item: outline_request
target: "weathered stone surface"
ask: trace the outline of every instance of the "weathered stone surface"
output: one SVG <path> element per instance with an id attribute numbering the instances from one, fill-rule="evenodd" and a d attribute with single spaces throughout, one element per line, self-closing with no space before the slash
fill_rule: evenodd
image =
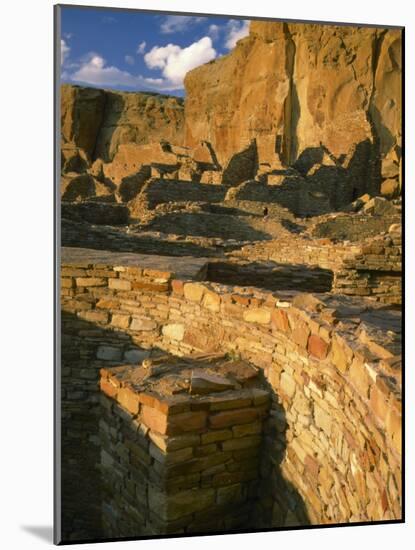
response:
<path id="1" fill-rule="evenodd" d="M 396 179 L 387 179 L 382 182 L 380 191 L 383 196 L 390 199 L 396 198 L 399 194 L 400 188 L 399 181 Z"/>
<path id="2" fill-rule="evenodd" d="M 319 359 L 323 359 L 327 356 L 328 348 L 328 344 L 321 338 L 315 334 L 311 334 L 308 340 L 307 348 L 310 354 Z"/>
<path id="3" fill-rule="evenodd" d="M 211 426 L 215 428 L 221 428 L 236 425 L 250 423 L 258 418 L 258 411 L 253 408 L 245 408 L 247 409 L 234 410 L 222 412 L 210 416 L 209 421 Z"/>
<path id="4" fill-rule="evenodd" d="M 271 312 L 267 309 L 260 308 L 256 309 L 249 309 L 243 313 L 243 317 L 245 321 L 252 323 L 268 324 L 271 319 Z"/>
<path id="5" fill-rule="evenodd" d="M 133 317 L 131 322 L 130 329 L 136 331 L 149 331 L 153 330 L 157 328 L 157 326 L 156 322 L 151 319 L 145 318 L 143 318 Z"/>
<path id="6" fill-rule="evenodd" d="M 158 515 L 167 520 L 172 520 L 207 508 L 214 503 L 215 493 L 213 489 L 194 489 L 167 496 L 163 493 L 158 491 L 153 487 L 149 492 L 149 505 L 154 511 Z"/>
<path id="7" fill-rule="evenodd" d="M 286 396 L 290 398 L 294 395 L 296 387 L 295 381 L 293 379 L 288 373 L 284 372 L 281 374 L 280 383 L 280 387 L 282 391 Z"/>
<path id="8" fill-rule="evenodd" d="M 183 324 L 178 324 L 174 323 L 172 324 L 164 325 L 162 329 L 162 331 L 163 335 L 170 339 L 178 341 L 182 341 L 184 336 L 184 332 L 185 328 Z"/>
<path id="9" fill-rule="evenodd" d="M 185 298 L 191 300 L 191 301 L 200 302 L 205 291 L 205 289 L 203 285 L 196 283 L 186 283 L 184 286 L 184 294 Z"/>
<path id="10" fill-rule="evenodd" d="M 122 354 L 120 349 L 118 348 L 113 347 L 109 346 L 100 346 L 97 351 L 97 358 L 100 359 L 111 361 L 120 361 L 121 359 Z"/>
<path id="11" fill-rule="evenodd" d="M 108 285 L 110 289 L 119 290 L 127 290 L 125 291 L 131 290 L 131 282 L 127 280 L 123 279 L 120 279 L 113 278 L 109 279 Z"/>
<path id="12" fill-rule="evenodd" d="M 304 151 L 324 145 L 336 158 L 350 153 L 356 164 L 353 168 L 356 178 L 362 181 L 368 169 L 365 163 L 372 155 L 370 143 L 379 136 L 380 153 L 385 156 L 400 141 L 401 85 L 401 34 L 399 30 L 253 21 L 250 26 L 249 36 L 239 41 L 232 53 L 191 71 L 186 75 L 185 138 L 186 144 L 192 147 L 208 135 L 222 165 L 226 165 L 232 156 L 249 145 L 251 140 L 256 139 L 261 162 L 293 164 Z M 243 86 L 235 85 L 243 77 Z"/>
<path id="13" fill-rule="evenodd" d="M 138 396 L 131 388 L 126 387 L 120 389 L 118 393 L 117 398 L 118 402 L 129 412 L 134 415 L 138 414 L 140 406 L 140 402 Z"/>
<path id="14" fill-rule="evenodd" d="M 129 325 L 130 320 L 130 316 L 129 315 L 119 314 L 114 314 L 112 315 L 111 324 L 114 326 L 121 329 L 127 329 Z"/>
<path id="15" fill-rule="evenodd" d="M 111 159 L 119 146 L 126 143 L 146 144 L 166 139 L 181 144 L 183 132 L 183 102 L 181 98 L 165 96 L 152 93 L 132 93 L 108 91 L 65 84 L 61 86 L 61 121 L 63 142 L 73 144 L 82 149 L 92 158 L 101 158 L 107 161 Z"/>
<path id="16" fill-rule="evenodd" d="M 235 386 L 233 383 L 227 379 L 221 376 L 214 375 L 200 371 L 197 372 L 193 371 L 191 379 L 190 392 L 192 394 L 205 394 L 224 391 L 224 390 L 231 389 Z"/>

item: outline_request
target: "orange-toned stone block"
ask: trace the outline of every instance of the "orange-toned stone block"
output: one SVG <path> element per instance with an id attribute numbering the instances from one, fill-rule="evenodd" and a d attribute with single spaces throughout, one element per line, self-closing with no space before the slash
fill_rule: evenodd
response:
<path id="1" fill-rule="evenodd" d="M 118 391 L 118 387 L 113 384 L 111 380 L 112 379 L 105 378 L 101 378 L 100 381 L 100 390 L 109 397 L 114 398 L 116 398 Z"/>
<path id="2" fill-rule="evenodd" d="M 160 411 L 149 406 L 143 405 L 141 413 L 142 413 L 142 420 L 145 425 L 149 428 L 163 435 L 167 433 L 167 416 Z"/>
<path id="3" fill-rule="evenodd" d="M 349 376 L 351 381 L 362 394 L 365 398 L 369 398 L 369 389 L 371 385 L 371 380 L 369 375 L 366 369 L 362 363 L 355 359 L 354 359 L 349 370 Z"/>
<path id="4" fill-rule="evenodd" d="M 183 286 L 184 288 L 184 282 L 180 280 L 176 279 L 175 279 L 171 281 L 171 284 L 173 293 L 181 296 L 184 294 Z"/>
<path id="5" fill-rule="evenodd" d="M 290 327 L 288 317 L 286 313 L 286 312 L 281 309 L 277 309 L 273 311 L 272 310 L 271 319 L 271 323 L 273 327 L 277 330 L 288 333 L 290 331 Z"/>
<path id="6" fill-rule="evenodd" d="M 120 405 L 134 415 L 138 414 L 140 406 L 139 397 L 130 387 L 124 387 L 119 390 L 118 394 L 117 399 Z"/>
<path id="7" fill-rule="evenodd" d="M 353 352 L 337 335 L 333 335 L 332 341 L 331 354 L 331 359 L 334 364 L 342 373 L 346 372 L 353 359 Z"/>
<path id="8" fill-rule="evenodd" d="M 168 418 L 167 429 L 167 435 L 175 435 L 187 432 L 196 431 L 200 430 L 206 426 L 207 418 L 207 411 L 190 411 L 192 412 L 187 412 L 176 414 Z"/>
<path id="9" fill-rule="evenodd" d="M 259 415 L 259 410 L 255 408 L 246 408 L 244 409 L 232 410 L 219 413 L 210 416 L 209 421 L 211 427 L 216 428 L 220 428 L 242 424 L 250 423 L 257 419 Z"/>
<path id="10" fill-rule="evenodd" d="M 158 292 L 167 292 L 169 288 L 168 282 L 164 283 L 157 283 L 152 281 L 148 281 L 142 280 L 140 281 L 133 281 L 131 284 L 131 288 L 134 290 L 146 290 Z"/>
<path id="11" fill-rule="evenodd" d="M 305 348 L 307 347 L 307 344 L 310 333 L 310 330 L 307 324 L 297 318 L 293 323 L 289 323 L 294 325 L 292 332 L 292 337 L 295 343 L 299 345 L 300 347 Z"/>
<path id="12" fill-rule="evenodd" d="M 327 355 L 328 349 L 328 344 L 321 338 L 315 334 L 311 334 L 308 340 L 307 348 L 310 354 L 319 359 L 325 359 Z"/>
<path id="13" fill-rule="evenodd" d="M 378 386 L 373 385 L 370 390 L 370 402 L 371 408 L 375 415 L 383 422 L 385 422 L 389 409 L 388 396 L 380 390 Z"/>

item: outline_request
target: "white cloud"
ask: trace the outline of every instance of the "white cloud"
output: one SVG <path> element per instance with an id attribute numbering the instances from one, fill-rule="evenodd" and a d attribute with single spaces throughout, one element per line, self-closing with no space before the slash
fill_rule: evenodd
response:
<path id="1" fill-rule="evenodd" d="M 61 64 L 62 66 L 68 57 L 70 52 L 70 47 L 67 45 L 65 40 L 61 39 Z"/>
<path id="2" fill-rule="evenodd" d="M 135 61 L 134 57 L 130 55 L 125 55 L 124 59 L 126 63 L 130 65 L 134 65 Z"/>
<path id="3" fill-rule="evenodd" d="M 211 24 L 208 29 L 208 35 L 213 39 L 211 40 L 215 40 L 218 38 L 220 30 L 220 28 L 219 26 L 215 24 Z"/>
<path id="4" fill-rule="evenodd" d="M 165 34 L 169 34 L 177 32 L 181 32 L 187 29 L 190 24 L 195 24 L 199 23 L 205 19 L 203 17 L 185 16 L 179 16 L 171 15 L 165 17 L 160 27 L 161 33 Z"/>
<path id="5" fill-rule="evenodd" d="M 155 46 L 144 57 L 145 62 L 150 69 L 161 69 L 163 77 L 179 90 L 183 85 L 184 78 L 187 72 L 200 65 L 208 62 L 216 57 L 216 52 L 212 45 L 212 41 L 210 37 L 205 36 L 198 41 L 185 48 L 172 44 L 162 47 Z"/>
<path id="6" fill-rule="evenodd" d="M 237 42 L 237 41 L 241 39 L 249 34 L 249 20 L 235 20 L 231 19 L 226 25 L 227 29 L 227 35 L 225 41 L 225 47 L 230 50 L 234 48 Z"/>
<path id="7" fill-rule="evenodd" d="M 138 46 L 137 49 L 137 53 L 139 54 L 143 54 L 145 51 L 146 45 L 146 41 L 142 41 Z"/>
<path id="8" fill-rule="evenodd" d="M 100 86 L 138 86 L 138 78 L 126 71 L 121 70 L 114 66 L 107 66 L 104 58 L 97 54 L 91 53 L 81 65 L 79 69 L 70 76 L 71 81 Z"/>
<path id="9" fill-rule="evenodd" d="M 184 48 L 174 44 L 160 47 L 156 46 L 144 55 L 144 59 L 148 68 L 160 71 L 159 76 L 152 78 L 136 75 L 112 65 L 108 65 L 105 59 L 97 53 L 91 52 L 82 58 L 80 63 L 66 64 L 65 80 L 100 87 L 107 87 L 122 86 L 137 89 L 144 88 L 165 91 L 183 90 L 183 83 L 186 73 L 194 68 L 215 58 L 217 54 L 212 45 L 211 37 L 206 36 Z M 134 60 L 133 56 L 126 55 L 124 59 L 128 63 L 132 65 Z"/>

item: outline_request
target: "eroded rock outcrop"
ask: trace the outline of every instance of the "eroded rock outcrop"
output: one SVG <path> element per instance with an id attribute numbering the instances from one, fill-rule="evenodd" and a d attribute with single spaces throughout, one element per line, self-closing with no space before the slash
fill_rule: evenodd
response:
<path id="1" fill-rule="evenodd" d="M 392 158 L 396 177 L 398 177 L 401 141 L 401 30 L 387 29 L 253 21 L 249 36 L 239 41 L 231 53 L 191 71 L 186 75 L 185 140 L 187 146 L 194 146 L 202 139 L 208 139 L 217 153 L 220 163 L 225 165 L 255 138 L 257 143 L 259 167 L 277 168 L 281 163 L 286 166 L 291 165 L 310 148 L 321 148 L 328 151 L 346 170 L 351 162 L 355 177 L 371 182 L 372 190 L 378 191 L 387 164 Z"/>
<path id="2" fill-rule="evenodd" d="M 61 86 L 61 122 L 62 140 L 64 144 L 71 144 L 84 150 L 92 160 L 100 158 L 107 162 L 112 160 L 120 144 L 146 144 L 164 139 L 170 140 L 176 143 L 181 143 L 183 139 L 184 116 L 183 111 L 183 100 L 180 98 L 152 93 L 136 92 L 119 92 L 82 87 L 65 84 Z"/>

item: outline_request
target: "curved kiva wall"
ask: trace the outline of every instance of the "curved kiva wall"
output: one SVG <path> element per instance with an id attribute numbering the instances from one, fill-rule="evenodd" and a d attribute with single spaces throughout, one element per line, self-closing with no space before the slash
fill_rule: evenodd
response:
<path id="1" fill-rule="evenodd" d="M 401 405 L 399 344 L 400 320 L 398 313 L 387 309 L 378 310 L 367 302 L 328 294 L 285 296 L 253 289 L 179 280 L 172 273 L 134 267 L 75 263 L 62 266 L 63 356 L 74 354 L 81 363 L 79 368 L 64 366 L 62 373 L 63 409 L 68 428 L 63 435 L 70 447 L 71 415 L 90 402 L 89 412 L 79 414 L 92 414 L 98 391 L 98 371 L 100 366 L 137 361 L 146 354 L 137 348 L 159 347 L 179 355 L 195 352 L 227 352 L 248 360 L 261 369 L 274 395 L 263 441 L 260 490 L 255 525 L 264 527 L 300 524 L 304 523 L 304 512 L 290 489 L 300 494 L 304 502 L 308 519 L 312 524 L 397 519 L 401 518 Z M 94 444 L 93 433 L 87 433 L 87 438 Z M 84 345 L 88 351 L 77 353 Z"/>

